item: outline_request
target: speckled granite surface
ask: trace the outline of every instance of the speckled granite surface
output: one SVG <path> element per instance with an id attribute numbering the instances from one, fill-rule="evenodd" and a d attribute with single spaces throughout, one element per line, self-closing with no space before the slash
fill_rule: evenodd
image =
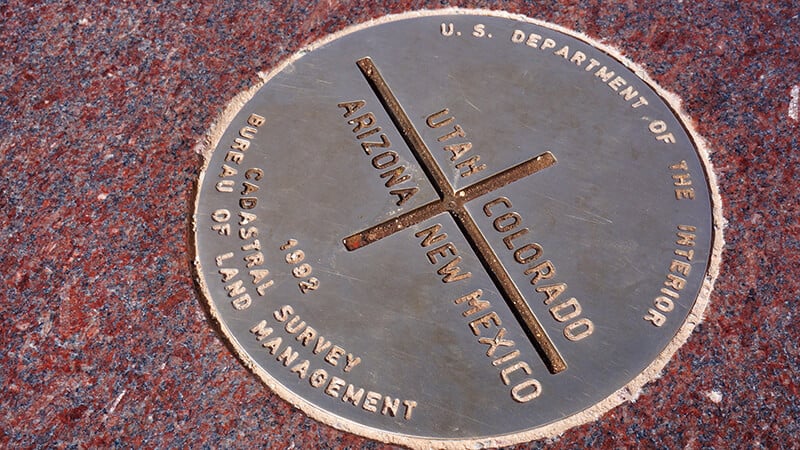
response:
<path id="1" fill-rule="evenodd" d="M 377 448 L 382 446 L 311 421 L 264 388 L 232 355 L 209 322 L 191 280 L 187 224 L 192 202 L 192 183 L 202 163 L 195 146 L 229 99 L 256 81 L 256 75 L 320 36 L 385 13 L 441 7 L 444 2 L 388 2 L 383 6 L 351 2 L 123 3 L 84 5 L 62 2 L 21 4 L 0 1 L 0 230 L 4 250 L 0 256 L 0 384 L 0 447 L 268 447 Z M 566 26 L 614 46 L 645 68 L 661 85 L 684 98 L 685 109 L 712 148 L 728 223 L 723 267 L 705 320 L 668 366 L 662 378 L 646 387 L 636 402 L 616 408 L 596 422 L 573 429 L 551 442 L 529 444 L 534 448 L 626 447 L 695 448 L 713 447 L 800 448 L 800 304 L 800 122 L 790 106 L 800 81 L 800 4 L 795 1 L 742 2 L 603 2 L 586 0 L 550 6 L 533 2 L 469 2 L 460 6 L 503 9 Z"/>

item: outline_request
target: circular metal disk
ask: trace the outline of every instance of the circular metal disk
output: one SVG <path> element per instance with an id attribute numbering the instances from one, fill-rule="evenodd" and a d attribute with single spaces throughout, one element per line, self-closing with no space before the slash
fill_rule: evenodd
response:
<path id="1" fill-rule="evenodd" d="M 596 417 L 630 397 L 656 375 L 701 317 L 714 278 L 721 242 L 719 204 L 705 153 L 664 93 L 614 51 L 561 28 L 520 17 L 485 11 L 448 10 L 395 16 L 344 31 L 305 50 L 262 78 L 264 82 L 236 98 L 210 136 L 194 214 L 197 278 L 212 315 L 242 361 L 282 397 L 318 420 L 368 437 L 411 446 L 451 447 L 515 443 L 552 435 Z"/>

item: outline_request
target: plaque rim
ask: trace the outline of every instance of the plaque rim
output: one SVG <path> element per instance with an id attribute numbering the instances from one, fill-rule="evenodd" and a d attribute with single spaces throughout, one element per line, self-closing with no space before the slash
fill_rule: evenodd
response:
<path id="1" fill-rule="evenodd" d="M 727 224 L 722 211 L 722 200 L 708 145 L 695 129 L 692 119 L 683 111 L 680 97 L 657 84 L 648 74 L 644 68 L 625 57 L 619 50 L 581 33 L 562 26 L 523 15 L 497 10 L 450 7 L 433 10 L 420 10 L 391 14 L 346 27 L 309 44 L 282 60 L 270 70 L 256 72 L 259 80 L 252 86 L 234 96 L 211 124 L 207 132 L 195 146 L 195 151 L 203 157 L 202 166 L 193 186 L 191 211 L 189 247 L 194 282 L 213 325 L 224 337 L 224 345 L 230 349 L 243 365 L 273 392 L 312 419 L 346 432 L 382 442 L 416 448 L 462 449 L 505 446 L 556 437 L 567 430 L 596 420 L 612 409 L 628 401 L 635 400 L 645 385 L 660 378 L 663 369 L 701 321 L 709 304 L 714 284 L 719 274 L 724 246 L 724 229 Z M 685 130 L 699 157 L 710 196 L 712 223 L 710 232 L 712 238 L 708 264 L 700 290 L 685 320 L 667 345 L 648 366 L 625 385 L 604 399 L 577 413 L 542 426 L 527 430 L 499 435 L 460 439 L 441 439 L 408 435 L 374 428 L 340 416 L 320 408 L 284 386 L 264 369 L 238 344 L 238 340 L 222 320 L 208 289 L 198 253 L 198 211 L 202 186 L 213 154 L 225 132 L 241 109 L 272 78 L 306 54 L 347 35 L 373 26 L 415 18 L 443 16 L 447 15 L 466 15 L 487 16 L 529 23 L 561 33 L 590 45 L 624 65 L 652 89 L 663 100 Z"/>

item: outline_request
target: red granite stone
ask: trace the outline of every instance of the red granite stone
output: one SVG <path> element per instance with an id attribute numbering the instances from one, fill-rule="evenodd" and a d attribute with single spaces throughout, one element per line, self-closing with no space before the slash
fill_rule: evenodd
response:
<path id="1" fill-rule="evenodd" d="M 232 96 L 256 82 L 256 71 L 266 70 L 314 39 L 347 26 L 389 13 L 444 6 L 448 2 L 398 1 L 378 5 L 368 2 L 105 2 L 101 4 L 65 2 L 37 3 L 0 2 L 0 237 L 5 245 L 0 257 L 0 384 L 0 447 L 145 447 L 378 448 L 382 446 L 314 422 L 270 392 L 237 361 L 210 324 L 192 283 L 187 231 L 192 202 L 192 184 L 202 163 L 195 146 Z M 659 84 L 683 98 L 686 111 L 712 150 L 728 223 L 723 267 L 704 321 L 667 367 L 661 379 L 646 386 L 636 402 L 617 407 L 597 421 L 568 431 L 556 439 L 519 448 L 641 447 L 656 448 L 800 448 L 800 329 L 797 325 L 800 296 L 800 144 L 800 122 L 788 114 L 792 88 L 800 83 L 800 5 L 795 1 L 734 2 L 660 1 L 651 2 L 580 0 L 549 4 L 523 1 L 461 2 L 460 6 L 501 9 L 560 24 L 614 46 L 644 67 Z"/>

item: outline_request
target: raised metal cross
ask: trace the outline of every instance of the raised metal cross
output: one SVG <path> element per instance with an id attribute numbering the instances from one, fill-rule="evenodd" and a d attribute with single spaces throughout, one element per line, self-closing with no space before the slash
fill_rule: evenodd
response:
<path id="1" fill-rule="evenodd" d="M 439 195 L 439 199 L 377 225 L 347 237 L 343 241 L 347 250 L 352 251 L 370 244 L 397 232 L 446 212 L 451 215 L 476 253 L 480 261 L 517 317 L 551 373 L 559 373 L 568 367 L 560 354 L 479 229 L 474 220 L 464 206 L 468 202 L 555 164 L 557 160 L 549 151 L 460 190 L 454 190 L 421 137 L 370 57 L 357 60 L 358 66 Z"/>

